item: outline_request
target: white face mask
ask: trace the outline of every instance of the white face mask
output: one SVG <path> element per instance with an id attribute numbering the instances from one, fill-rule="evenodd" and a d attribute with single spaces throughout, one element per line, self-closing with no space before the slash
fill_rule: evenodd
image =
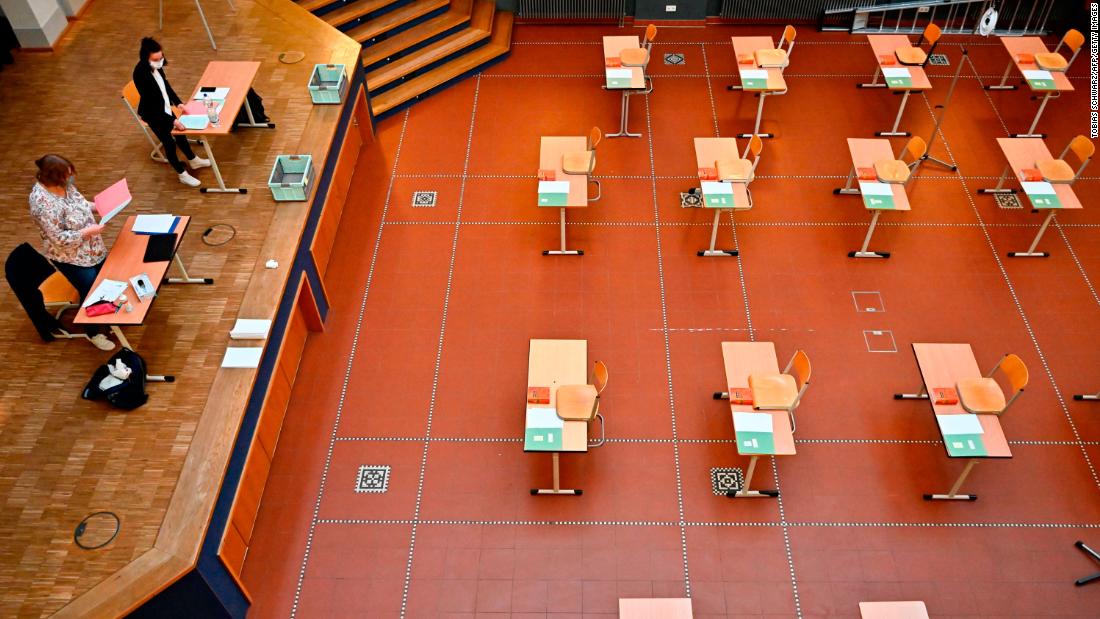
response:
<path id="1" fill-rule="evenodd" d="M 164 58 L 156 61 L 150 61 L 149 63 L 152 68 L 157 70 L 161 69 L 164 65 Z"/>

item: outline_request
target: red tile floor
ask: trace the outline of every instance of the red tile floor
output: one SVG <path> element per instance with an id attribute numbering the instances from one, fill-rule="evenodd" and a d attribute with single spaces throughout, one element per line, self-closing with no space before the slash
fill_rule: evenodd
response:
<path id="1" fill-rule="evenodd" d="M 979 85 L 998 79 L 1007 55 L 995 40 L 946 37 L 941 46 L 952 66 L 932 68 L 934 91 L 911 101 L 902 126 L 927 138 L 964 44 L 970 55 L 933 155 L 958 162 L 958 174 L 926 162 L 909 188 L 913 211 L 885 215 L 872 245 L 894 252 L 888 261 L 851 260 L 869 220 L 858 198 L 832 195 L 849 171 L 845 137 L 867 137 L 892 123 L 899 98 L 853 86 L 870 75 L 873 56 L 864 38 L 802 31 L 787 73 L 790 94 L 769 99 L 762 128 L 778 136 L 766 142 L 751 211 L 723 221 L 720 241 L 741 250 L 740 260 L 696 257 L 709 238 L 710 213 L 679 206 L 678 192 L 695 183 L 691 138 L 750 131 L 756 100 L 725 89 L 736 68 L 728 37 L 749 28 L 663 28 L 655 51 L 683 53 L 683 67 L 654 62 L 654 92 L 632 102 L 632 125 L 644 138 L 604 140 L 598 152 L 604 199 L 571 216 L 569 243 L 586 251 L 583 257 L 544 257 L 540 252 L 557 244 L 557 212 L 533 207 L 539 135 L 582 135 L 594 124 L 611 131 L 618 125 L 618 96 L 601 90 L 599 37 L 615 29 L 519 26 L 510 59 L 379 124 L 377 144 L 364 151 L 327 282 L 334 304 L 325 332 L 310 337 L 243 573 L 258 617 L 614 616 L 618 597 L 691 596 L 696 616 L 855 616 L 862 600 L 923 599 L 933 616 L 1100 615 L 1100 584 L 1075 589 L 1071 581 L 1099 568 L 1072 546 L 1077 538 L 1100 547 L 1100 404 L 1074 402 L 1070 395 L 1100 389 L 1100 301 L 1093 280 L 1100 276 L 1100 172 L 1095 165 L 1075 187 L 1086 209 L 1061 215 L 1042 241 L 1047 259 L 1008 259 L 1006 251 L 1026 249 L 1041 220 L 1027 209 L 1003 209 L 976 189 L 993 185 L 1003 164 L 994 138 L 1025 129 L 1037 104 L 1023 91 L 986 93 Z M 1015 458 L 980 464 L 966 484 L 978 502 L 928 503 L 920 495 L 948 489 L 963 464 L 946 458 L 927 403 L 894 401 L 890 394 L 915 387 L 920 378 L 908 345 L 917 341 L 970 342 L 983 369 L 1007 352 L 1019 353 L 1031 370 L 1032 383 L 1002 421 Z M 721 340 L 773 340 L 783 360 L 800 347 L 809 353 L 817 373 L 798 413 L 797 455 L 764 464 L 757 483 L 783 490 L 779 500 L 731 500 L 711 493 L 710 468 L 747 466 L 733 446 L 729 407 L 710 398 L 723 384 Z M 610 441 L 589 454 L 563 456 L 564 483 L 586 489 L 582 497 L 531 497 L 527 489 L 550 483 L 550 457 L 522 453 L 522 400 L 530 338 L 584 338 L 612 373 L 603 401 Z M 1079 60 L 1071 73 L 1078 91 L 1053 102 L 1039 125 L 1054 152 L 1088 125 L 1087 62 Z M 354 492 L 359 465 L 391 466 L 387 493 Z M 869 352 L 867 331 L 882 331 L 898 352 Z M 411 193 L 438 191 L 435 208 L 411 208 Z M 856 311 L 870 299 L 881 311 Z"/>

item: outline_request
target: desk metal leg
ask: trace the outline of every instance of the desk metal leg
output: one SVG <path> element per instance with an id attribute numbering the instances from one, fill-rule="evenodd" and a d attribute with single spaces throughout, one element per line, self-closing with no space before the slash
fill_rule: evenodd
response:
<path id="1" fill-rule="evenodd" d="M 857 187 L 853 187 L 852 183 L 855 179 L 856 175 L 856 170 L 855 165 L 851 168 L 844 187 L 834 189 L 833 194 L 859 195 L 860 191 Z"/>
<path id="2" fill-rule="evenodd" d="M 1085 545 L 1082 541 L 1075 541 L 1075 547 L 1076 547 L 1084 552 L 1097 562 L 1100 562 L 1100 555 L 1094 550 Z M 1100 572 L 1079 579 L 1074 582 L 1075 586 L 1082 586 L 1096 580 L 1100 579 Z"/>
<path id="3" fill-rule="evenodd" d="M 762 119 L 762 112 L 764 107 L 765 99 L 768 94 L 764 92 L 758 93 L 759 99 L 758 107 L 755 122 L 753 133 L 745 133 L 739 134 L 735 137 L 742 138 L 750 138 L 755 135 L 761 138 L 773 138 L 775 134 L 767 133 L 760 133 L 760 126 Z"/>
<path id="4" fill-rule="evenodd" d="M 920 389 L 917 393 L 913 394 L 897 393 L 893 396 L 895 400 L 922 399 L 925 400 L 929 399 L 926 386 L 922 383 Z"/>
<path id="5" fill-rule="evenodd" d="M 238 127 L 265 128 L 275 128 L 275 123 L 267 122 L 258 123 L 256 120 L 247 98 L 247 95 L 244 102 L 244 108 L 249 122 L 245 123 L 238 123 Z"/>
<path id="6" fill-rule="evenodd" d="M 897 131 L 910 94 L 910 90 L 904 90 L 902 98 L 894 124 L 890 131 L 880 132 L 876 132 L 876 136 L 882 137 L 907 136 L 911 136 L 910 132 L 904 131 Z"/>
<path id="7" fill-rule="evenodd" d="M 973 468 L 978 463 L 977 459 L 970 459 L 950 490 L 947 494 L 926 494 L 922 497 L 926 500 L 964 500 L 973 501 L 978 499 L 977 495 L 967 494 L 958 494 L 959 489 Z"/>
<path id="8" fill-rule="evenodd" d="M 209 39 L 212 49 L 217 50 L 216 44 L 210 28 L 199 0 L 195 0 L 195 4 Z"/>
<path id="9" fill-rule="evenodd" d="M 243 188 L 227 188 L 225 184 L 217 162 L 212 152 L 209 139 L 203 139 L 201 142 L 209 160 L 219 186 L 217 187 L 201 187 L 199 192 L 206 193 L 247 193 L 247 189 Z"/>
<path id="10" fill-rule="evenodd" d="M 1050 209 L 1031 245 L 1026 252 L 1009 252 L 1007 257 L 1049 257 L 1049 252 L 1037 252 L 1035 251 L 1042 237 L 1056 213 L 1056 210 Z"/>
<path id="11" fill-rule="evenodd" d="M 739 256 L 738 250 L 719 250 L 715 249 L 717 235 L 719 227 L 720 216 L 724 209 L 715 209 L 709 248 L 710 249 L 697 251 L 697 255 L 702 257 L 725 256 Z"/>
<path id="12" fill-rule="evenodd" d="M 213 284 L 214 280 L 211 278 L 194 278 L 190 277 L 178 252 L 173 257 L 174 262 L 183 276 L 180 278 L 168 278 L 166 282 L 176 284 Z"/>
<path id="13" fill-rule="evenodd" d="M 562 206 L 560 217 L 560 250 L 544 250 L 542 255 L 583 255 L 583 250 L 568 250 L 566 247 L 566 208 Z"/>
<path id="14" fill-rule="evenodd" d="M 1045 138 L 1046 134 L 1034 132 L 1048 102 L 1053 96 L 1053 91 L 1049 91 L 1044 96 L 1031 125 L 1027 133 L 1023 134 L 1015 134 L 1011 137 L 1018 138 L 1028 138 L 1032 137 Z"/>
<path id="15" fill-rule="evenodd" d="M 1014 64 L 1010 59 L 1005 70 L 1000 83 L 992 85 L 987 85 L 983 88 L 987 90 L 1014 90 L 1018 87 L 1015 85 L 1008 85 L 1007 81 Z"/>
<path id="16" fill-rule="evenodd" d="M 1074 400 L 1081 401 L 1100 401 L 1100 390 L 1095 394 L 1089 394 L 1075 395 L 1073 396 Z"/>
<path id="17" fill-rule="evenodd" d="M 727 492 L 727 497 L 732 498 L 773 498 L 779 496 L 779 492 L 775 490 L 749 490 L 759 456 L 754 454 L 750 459 L 750 463 L 745 475 L 744 485 L 740 491 L 734 492 Z"/>
<path id="18" fill-rule="evenodd" d="M 1011 170 L 1011 165 L 1006 165 L 1002 172 L 996 187 L 989 189 L 987 188 L 979 189 L 977 193 L 984 194 L 1003 194 L 1016 193 L 1016 189 L 1010 188 L 1005 188 L 1004 184 Z"/>
<path id="19" fill-rule="evenodd" d="M 868 246 L 876 226 L 881 211 L 875 210 L 873 213 L 872 219 L 861 249 L 848 254 L 848 257 L 859 258 L 890 258 L 890 252 L 882 252 L 868 251 Z"/>
<path id="20" fill-rule="evenodd" d="M 621 121 L 618 133 L 610 133 L 605 136 L 609 138 L 618 137 L 641 137 L 641 133 L 630 133 L 628 129 L 629 113 L 629 102 L 630 90 L 623 90 L 621 96 Z"/>
<path id="21" fill-rule="evenodd" d="M 123 347 L 134 351 L 134 349 L 125 336 L 119 326 L 115 325 L 111 325 L 111 330 L 119 341 L 120 345 Z M 175 377 L 171 375 L 157 375 L 147 374 L 146 379 L 149 382 L 175 382 Z"/>
<path id="22" fill-rule="evenodd" d="M 885 82 L 879 83 L 878 79 L 882 73 L 881 71 L 881 67 L 877 66 L 876 67 L 873 79 L 870 83 L 863 83 L 857 84 L 857 88 L 884 88 L 888 85 Z"/>
<path id="23" fill-rule="evenodd" d="M 562 489 L 560 486 L 560 455 L 557 451 L 552 453 L 553 463 L 553 489 L 531 489 L 530 493 L 532 496 L 539 495 L 580 495 L 584 492 L 580 489 Z"/>

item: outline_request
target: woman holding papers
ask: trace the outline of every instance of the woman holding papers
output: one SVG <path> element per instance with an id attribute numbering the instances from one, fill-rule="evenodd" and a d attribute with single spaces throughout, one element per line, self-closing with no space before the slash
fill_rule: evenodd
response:
<path id="1" fill-rule="evenodd" d="M 93 204 L 85 199 L 75 186 L 75 166 L 63 157 L 53 154 L 44 156 L 35 162 L 38 168 L 37 180 L 29 196 L 30 213 L 38 225 L 43 242 L 43 252 L 79 293 L 82 300 L 87 296 L 97 277 L 107 253 L 101 234 L 103 226 L 96 223 L 93 213 Z M 115 346 L 96 326 L 88 326 L 85 331 L 93 345 L 102 350 L 112 350 Z"/>
<path id="2" fill-rule="evenodd" d="M 182 101 L 170 86 L 163 70 L 166 63 L 161 45 L 154 39 L 147 37 L 142 39 L 139 53 L 140 59 L 133 71 L 133 80 L 140 97 L 137 113 L 162 143 L 166 159 L 178 175 L 180 182 L 191 187 L 200 186 L 200 181 L 192 176 L 176 154 L 176 147 L 183 153 L 192 169 L 197 169 L 211 166 L 209 160 L 196 157 L 184 135 L 172 136 L 172 129 L 183 130 L 185 126 L 176 118 L 172 108 L 176 105 L 181 115 L 185 113 Z"/>

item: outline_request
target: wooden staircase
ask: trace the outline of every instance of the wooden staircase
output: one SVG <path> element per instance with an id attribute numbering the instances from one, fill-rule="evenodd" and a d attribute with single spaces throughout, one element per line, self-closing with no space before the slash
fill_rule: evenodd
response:
<path id="1" fill-rule="evenodd" d="M 363 44 L 362 56 L 373 115 L 378 118 L 389 115 L 505 57 L 510 50 L 513 14 L 496 10 L 495 0 L 296 0 L 299 5 Z"/>

